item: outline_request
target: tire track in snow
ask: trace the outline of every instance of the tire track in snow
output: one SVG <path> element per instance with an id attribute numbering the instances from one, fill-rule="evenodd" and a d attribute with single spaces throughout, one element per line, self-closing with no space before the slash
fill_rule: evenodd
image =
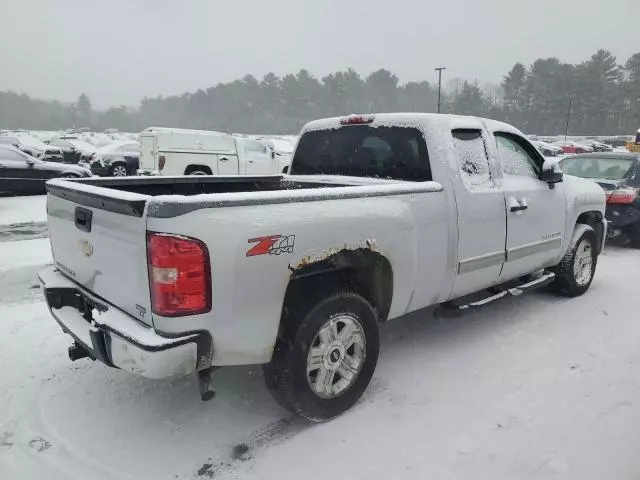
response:
<path id="1" fill-rule="evenodd" d="M 48 238 L 48 228 L 46 222 L 25 222 L 23 223 L 17 223 L 4 225 L 0 225 L 0 242 L 4 242 L 35 239 L 44 238 Z"/>

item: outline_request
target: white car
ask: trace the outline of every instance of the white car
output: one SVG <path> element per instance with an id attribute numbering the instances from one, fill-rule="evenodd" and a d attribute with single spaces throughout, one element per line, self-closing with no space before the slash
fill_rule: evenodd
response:
<path id="1" fill-rule="evenodd" d="M 480 118 L 430 114 L 381 114 L 316 120 L 303 127 L 288 176 L 162 177 L 68 181 L 56 180 L 48 182 L 48 222 L 54 265 L 38 274 L 52 315 L 73 341 L 71 360 L 89 357 L 145 377 L 162 378 L 197 373 L 203 401 L 211 399 L 210 381 L 213 368 L 230 365 L 263 364 L 266 384 L 283 407 L 312 421 L 330 420 L 354 404 L 368 386 L 378 361 L 379 323 L 440 303 L 444 311 L 460 313 L 547 284 L 570 298 L 584 294 L 592 282 L 606 233 L 604 192 L 595 182 L 563 175 L 558 166 L 546 160 L 521 132 L 510 125 Z"/>
<path id="2" fill-rule="evenodd" d="M 255 175 L 280 174 L 288 168 L 289 157 L 277 155 L 272 148 L 258 141 L 242 136 L 210 131 L 150 127 L 139 134 L 141 144 L 140 173 L 167 176 L 196 175 Z"/>

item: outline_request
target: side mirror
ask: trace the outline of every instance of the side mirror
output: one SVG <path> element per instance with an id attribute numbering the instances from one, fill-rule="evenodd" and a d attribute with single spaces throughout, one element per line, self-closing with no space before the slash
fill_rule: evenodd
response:
<path id="1" fill-rule="evenodd" d="M 563 172 L 558 168 L 556 169 L 551 169 L 543 170 L 540 176 L 540 180 L 545 182 L 551 185 L 558 183 L 563 182 Z"/>
<path id="2" fill-rule="evenodd" d="M 33 160 L 29 159 L 27 159 L 26 162 L 29 167 L 33 167 L 35 164 L 35 162 Z"/>

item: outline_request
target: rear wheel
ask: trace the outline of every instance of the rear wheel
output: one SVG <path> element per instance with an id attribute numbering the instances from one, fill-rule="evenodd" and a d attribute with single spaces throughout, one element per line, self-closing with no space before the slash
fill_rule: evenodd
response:
<path id="1" fill-rule="evenodd" d="M 126 165 L 119 163 L 113 165 L 110 170 L 111 175 L 117 177 L 123 177 L 128 175 L 127 168 L 126 170 Z"/>
<path id="2" fill-rule="evenodd" d="M 265 382 L 276 400 L 286 409 L 311 421 L 320 422 L 329 420 L 339 415 L 356 403 L 369 384 L 377 363 L 379 347 L 378 320 L 375 311 L 365 299 L 353 292 L 341 292 L 329 296 L 309 306 L 294 310 L 277 344 L 272 361 L 264 367 Z"/>
<path id="3" fill-rule="evenodd" d="M 595 231 L 592 227 L 582 224 L 578 224 L 575 230 L 568 250 L 560 263 L 555 268 L 556 278 L 552 286 L 555 291 L 565 296 L 574 297 L 584 294 L 589 288 L 592 282 L 596 268 L 598 255 L 597 238 Z"/>

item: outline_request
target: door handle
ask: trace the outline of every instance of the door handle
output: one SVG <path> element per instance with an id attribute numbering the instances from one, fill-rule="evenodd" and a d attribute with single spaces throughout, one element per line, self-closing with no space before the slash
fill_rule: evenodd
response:
<path id="1" fill-rule="evenodd" d="M 219 159 L 221 162 L 227 162 L 229 159 L 225 157 L 223 157 Z"/>
<path id="2" fill-rule="evenodd" d="M 519 205 L 517 206 L 512 206 L 510 209 L 511 213 L 512 212 L 524 211 L 528 209 L 528 206 L 526 205 Z"/>

